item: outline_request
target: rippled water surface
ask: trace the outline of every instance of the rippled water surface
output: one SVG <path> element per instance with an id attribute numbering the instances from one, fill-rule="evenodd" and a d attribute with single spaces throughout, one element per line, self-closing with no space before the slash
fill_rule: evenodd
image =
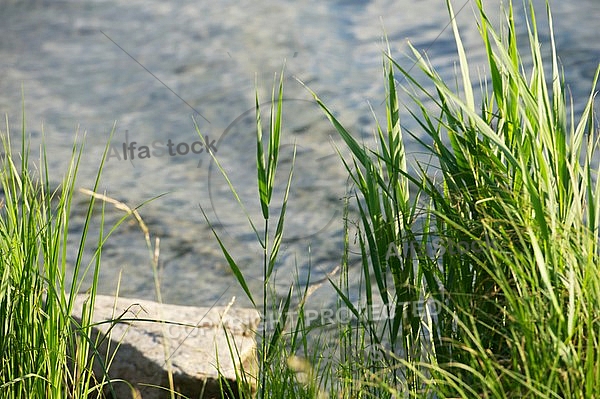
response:
<path id="1" fill-rule="evenodd" d="M 294 142 L 298 147 L 286 234 L 276 279 L 283 287 L 291 282 L 297 269 L 300 281 L 304 281 L 311 263 L 311 279 L 318 280 L 338 264 L 342 248 L 342 210 L 348 184 L 335 147 L 336 143 L 345 152 L 333 130 L 296 77 L 317 93 L 354 134 L 368 140 L 373 130 L 371 106 L 382 116 L 382 35 L 385 30 L 393 53 L 401 64 L 409 68 L 407 41 L 424 50 L 444 77 L 451 77 L 457 60 L 444 0 L 304 1 L 122 1 L 108 0 L 84 1 L 52 1 L 0 2 L 0 112 L 7 114 L 13 137 L 21 131 L 21 98 L 24 93 L 27 128 L 37 146 L 44 131 L 55 182 L 59 181 L 69 158 L 76 131 L 87 136 L 79 186 L 90 188 L 104 147 L 114 125 L 113 147 L 103 173 L 100 190 L 132 207 L 167 192 L 138 210 L 154 237 L 160 237 L 160 271 L 163 297 L 166 301 L 188 304 L 226 303 L 235 294 L 243 304 L 244 300 L 203 217 L 200 206 L 206 211 L 257 291 L 261 285 L 261 251 L 251 229 L 214 164 L 200 147 L 192 118 L 196 120 L 204 138 L 212 143 L 259 230 L 263 228 L 256 199 L 254 92 L 258 89 L 264 109 L 263 122 L 266 127 L 273 77 L 285 66 L 284 141 L 279 182 L 285 184 Z M 584 0 L 576 2 L 553 2 L 558 51 L 578 110 L 589 91 L 591 80 L 600 59 L 600 42 L 596 28 L 600 15 L 600 1 Z M 119 228 L 108 242 L 103 255 L 101 291 L 111 293 L 122 270 L 121 295 L 153 298 L 154 292 L 151 263 L 142 232 L 134 221 Z M 471 1 L 454 1 L 470 62 L 481 65 L 482 55 Z M 134 158 L 124 160 L 123 145 L 135 143 Z M 124 214 L 109 205 L 106 216 L 114 222 Z M 143 145 L 160 153 L 143 159 Z M 544 1 L 537 1 L 539 19 L 544 22 Z M 316 293 L 326 302 L 331 295 L 325 287 Z M 77 215 L 82 216 L 84 196 L 79 194 Z M 486 2 L 491 14 L 499 8 L 495 1 Z M 78 217 L 74 217 L 73 234 L 81 228 Z M 407 149 L 415 154 L 420 148 L 413 142 Z"/>

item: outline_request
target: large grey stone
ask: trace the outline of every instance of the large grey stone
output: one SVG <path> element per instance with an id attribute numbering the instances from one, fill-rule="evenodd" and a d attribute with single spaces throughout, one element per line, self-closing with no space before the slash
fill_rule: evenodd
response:
<path id="1" fill-rule="evenodd" d="M 197 307 L 163 304 L 146 300 L 98 295 L 95 300 L 93 319 L 95 323 L 93 338 L 106 336 L 110 332 L 110 341 L 106 339 L 99 349 L 102 356 L 116 354 L 109 367 L 109 378 L 128 381 L 131 386 L 123 382 L 114 382 L 112 386 L 119 399 L 147 399 L 170 398 L 170 392 L 156 387 L 169 387 L 168 369 L 172 372 L 175 391 L 189 398 L 221 398 L 221 384 L 229 384 L 235 397 L 239 395 L 238 382 L 255 391 L 257 366 L 255 333 L 260 321 L 260 315 L 256 310 L 231 307 Z M 88 297 L 80 294 L 75 301 L 73 316 L 80 321 L 81 311 Z M 95 374 L 101 375 L 100 362 L 95 362 Z"/>

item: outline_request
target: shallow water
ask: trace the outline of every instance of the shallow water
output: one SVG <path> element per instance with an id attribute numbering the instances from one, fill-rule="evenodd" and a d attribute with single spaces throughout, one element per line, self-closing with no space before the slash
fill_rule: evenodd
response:
<path id="1" fill-rule="evenodd" d="M 100 190 L 132 207 L 167 192 L 138 210 L 155 238 L 160 237 L 160 263 L 161 289 L 164 301 L 186 304 L 227 303 L 234 294 L 240 303 L 246 303 L 200 210 L 201 205 L 248 277 L 251 288 L 259 293 L 262 271 L 261 250 L 243 213 L 205 150 L 196 155 L 188 148 L 199 139 L 191 117 L 195 117 L 203 137 L 216 146 L 218 155 L 260 231 L 263 227 L 256 198 L 254 118 L 254 89 L 257 84 L 263 106 L 263 124 L 267 126 L 272 79 L 285 65 L 284 142 L 278 181 L 284 185 L 291 162 L 292 144 L 297 144 L 297 157 L 288 211 L 286 237 L 277 269 L 277 282 L 284 288 L 296 277 L 304 283 L 311 263 L 311 281 L 319 281 L 338 264 L 342 247 L 342 211 L 347 188 L 346 174 L 333 146 L 342 144 L 297 78 L 319 94 L 350 131 L 368 141 L 373 131 L 371 106 L 382 116 L 382 35 L 385 30 L 393 53 L 402 65 L 409 67 L 407 40 L 426 52 L 443 77 L 451 77 L 457 60 L 444 0 L 394 1 L 273 1 L 257 3 L 246 0 L 206 2 L 179 0 L 170 2 L 101 0 L 85 2 L 68 0 L 54 1 L 0 2 L 0 112 L 9 115 L 9 125 L 14 137 L 20 132 L 21 94 L 25 99 L 27 130 L 38 145 L 44 132 L 55 181 L 59 181 L 68 161 L 76 131 L 86 132 L 84 159 L 80 169 L 79 186 L 91 188 L 104 146 L 115 125 L 111 155 L 104 169 Z M 577 109 L 581 109 L 600 57 L 600 46 L 596 26 L 600 16 L 600 2 L 592 0 L 553 3 L 558 50 Z M 121 295 L 154 298 L 151 262 L 142 232 L 134 221 L 120 227 L 107 242 L 102 258 L 101 292 L 112 293 L 122 269 Z M 455 6 L 470 60 L 475 65 L 481 63 L 483 54 L 475 28 L 471 2 L 456 1 Z M 142 145 L 163 149 L 163 154 L 140 159 Z M 332 291 L 325 287 L 314 293 L 323 305 L 332 300 Z M 134 159 L 124 159 L 122 146 L 135 142 Z M 124 214 L 108 205 L 108 220 L 114 222 Z M 78 195 L 77 215 L 84 215 L 84 195 Z M 543 21 L 543 0 L 534 2 Z M 76 234 L 81 227 L 76 217 L 71 230 Z M 409 143 L 408 151 L 418 153 L 417 143 Z M 490 2 L 488 9 L 495 12 L 497 2 Z M 405 116 L 405 125 L 414 127 Z M 278 205 L 279 191 L 273 201 Z"/>

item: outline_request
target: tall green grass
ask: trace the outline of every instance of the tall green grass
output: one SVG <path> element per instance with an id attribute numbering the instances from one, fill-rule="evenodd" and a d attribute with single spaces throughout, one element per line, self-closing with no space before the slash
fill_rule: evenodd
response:
<path id="1" fill-rule="evenodd" d="M 592 90 L 581 115 L 574 115 L 573 106 L 567 102 L 564 78 L 556 51 L 551 13 L 547 4 L 550 43 L 541 43 L 533 5 L 525 8 L 526 46 L 519 42 L 512 3 L 508 3 L 499 26 L 492 26 L 482 2 L 478 0 L 479 28 L 487 60 L 487 74 L 480 80 L 481 101 L 477 105 L 473 75 L 450 1 L 446 2 L 457 48 L 458 72 L 454 86 L 448 84 L 417 49 L 411 48 L 421 76 L 406 70 L 387 53 L 384 64 L 386 92 L 386 123 L 375 122 L 376 148 L 367 148 L 356 139 L 313 92 L 314 97 L 353 155 L 351 160 L 342 158 L 354 187 L 350 194 L 359 212 L 355 215 L 345 214 L 358 227 L 357 240 L 361 261 L 362 285 L 358 294 L 348 283 L 350 242 L 346 229 L 347 253 L 342 254 L 340 280 L 329 279 L 342 307 L 353 315 L 355 323 L 339 324 L 335 337 L 339 345 L 329 345 L 322 329 L 299 322 L 285 327 L 285 313 L 290 309 L 291 289 L 275 307 L 283 321 L 269 334 L 263 329 L 259 391 L 261 397 L 306 397 L 328 393 L 329 397 L 593 398 L 599 395 L 600 374 L 600 264 L 598 243 L 600 184 L 598 177 L 598 133 L 594 111 L 594 95 L 598 72 L 591 83 Z M 264 251 L 263 315 L 267 314 L 272 266 L 278 252 L 268 247 L 268 208 L 281 128 L 281 102 L 272 112 L 267 163 L 264 159 L 260 113 L 257 102 L 257 163 L 259 194 L 266 228 L 257 237 Z M 422 144 L 433 161 L 409 168 L 403 140 L 407 133 Z M 399 95 L 404 93 L 411 103 L 407 108 L 419 127 L 413 131 L 402 131 Z M 237 278 L 252 299 L 242 272 L 219 241 Z M 281 238 L 284 212 L 279 216 L 273 245 Z M 297 369 L 305 370 L 309 385 L 289 373 Z M 308 299 L 307 288 L 296 300 L 302 307 Z M 380 303 L 385 310 L 383 319 L 372 310 Z M 402 87 L 396 79 L 397 73 L 407 81 Z M 322 345 L 310 351 L 308 341 Z M 358 295 L 364 307 L 350 300 Z"/>
<path id="2" fill-rule="evenodd" d="M 478 111 L 469 92 L 469 69 L 457 29 L 455 34 L 460 60 L 464 89 L 462 99 L 446 86 L 426 63 L 420 63 L 421 68 L 436 86 L 441 117 L 435 128 L 426 130 L 436 142 L 444 131 L 450 135 L 451 145 L 448 152 L 434 151 L 443 171 L 444 190 L 432 190 L 440 231 L 446 235 L 463 237 L 468 241 L 484 238 L 488 244 L 480 254 L 467 253 L 459 257 L 448 255 L 443 258 L 445 271 L 459 265 L 461 276 L 467 275 L 465 291 L 474 298 L 456 306 L 461 331 L 457 357 L 468 367 L 449 367 L 457 376 L 453 377 L 459 389 L 473 393 L 482 392 L 495 397 L 518 395 L 522 397 L 597 397 L 598 370 L 600 365 L 598 335 L 600 329 L 598 235 L 598 207 L 600 198 L 597 163 L 598 135 L 593 102 L 598 73 L 591 84 L 592 90 L 582 115 L 576 117 L 567 105 L 563 77 L 559 64 L 553 37 L 552 17 L 548 7 L 550 54 L 546 60 L 542 56 L 534 9 L 530 7 L 527 25 L 531 64 L 525 64 L 519 52 L 512 6 L 509 6 L 503 35 L 492 29 L 482 4 L 477 2 L 481 13 L 481 33 L 487 53 L 492 86 Z"/>
<path id="3" fill-rule="evenodd" d="M 481 80 L 482 104 L 475 106 L 471 71 L 450 2 L 447 3 L 457 49 L 461 87 L 452 87 L 442 80 L 425 57 L 413 48 L 415 61 L 434 88 L 433 92 L 389 56 L 387 75 L 387 131 L 376 125 L 380 147 L 377 151 L 364 148 L 345 130 L 321 101 L 315 97 L 354 155 L 353 163 L 346 163 L 358 189 L 357 203 L 360 211 L 360 241 L 369 302 L 368 276 L 374 276 L 379 297 L 396 308 L 385 337 L 371 334 L 376 344 L 383 339 L 404 344 L 404 351 L 395 357 L 403 375 L 398 380 L 394 365 L 380 380 L 400 387 L 397 394 L 419 396 L 434 393 L 442 397 L 596 397 L 600 365 L 598 334 L 600 330 L 598 226 L 599 187 L 597 163 L 598 135 L 594 111 L 594 92 L 589 96 L 583 114 L 576 118 L 566 100 L 563 75 L 560 68 L 553 37 L 552 17 L 548 6 L 550 55 L 543 59 L 533 5 L 528 8 L 527 21 L 530 64 L 525 63 L 519 49 L 513 9 L 509 3 L 502 27 L 493 28 L 482 4 L 478 1 L 481 35 L 487 56 L 490 85 Z M 436 162 L 418 167 L 420 177 L 415 177 L 407 170 L 397 114 L 395 68 L 408 81 L 406 90 L 417 109 L 409 108 L 419 127 L 412 135 L 423 144 Z M 442 311 L 434 316 L 401 312 L 408 304 L 431 297 Z M 418 197 L 409 197 L 408 182 L 415 185 L 428 204 L 416 225 Z M 447 245 L 435 254 L 428 253 L 427 240 L 434 237 Z M 384 252 L 389 244 L 409 250 L 386 259 Z M 423 343 L 416 355 L 408 351 L 412 342 Z M 598 72 L 591 84 L 595 91 Z M 425 173 L 435 167 L 438 174 Z"/>
<path id="4" fill-rule="evenodd" d="M 215 228 L 212 230 L 234 275 L 252 303 L 261 309 L 264 323 L 257 335 L 260 343 L 258 352 L 259 364 L 258 376 L 248 376 L 258 385 L 258 397 L 316 397 L 319 391 L 318 385 L 312 379 L 307 381 L 297 379 L 298 373 L 310 373 L 312 369 L 307 362 L 295 358 L 295 352 L 304 349 L 304 353 L 309 353 L 303 305 L 307 297 L 308 285 L 302 285 L 298 280 L 289 282 L 289 288 L 280 302 L 281 294 L 274 289 L 274 270 L 283 236 L 287 202 L 292 181 L 295 151 L 281 201 L 281 209 L 277 215 L 272 214 L 272 201 L 277 170 L 282 129 L 283 101 L 283 72 L 277 84 L 273 85 L 270 114 L 265 135 L 263 124 L 263 113 L 257 93 L 256 98 L 256 150 L 257 192 L 262 214 L 262 226 L 250 218 L 249 213 L 245 211 L 250 226 L 254 233 L 262 255 L 263 277 L 262 291 L 259 298 L 250 291 L 242 270 L 225 246 Z M 243 209 L 244 205 L 215 155 L 210 154 L 229 185 L 232 193 Z M 250 387 L 246 386 L 241 395 L 252 396 Z M 293 320 L 287 320 L 292 313 L 298 316 Z M 210 225 L 210 221 L 202 208 L 203 215 Z M 204 139 L 196 124 L 200 140 Z M 242 375 L 247 374 L 248 370 L 242 370 Z"/>
<path id="5" fill-rule="evenodd" d="M 81 161 L 82 147 L 75 141 L 69 166 L 59 186 L 52 189 L 44 145 L 37 165 L 29 159 L 30 150 L 23 117 L 20 152 L 14 153 L 11 144 L 7 118 L 6 131 L 2 133 L 3 158 L 0 173 L 1 200 L 0 205 L 0 390 L 2 398 L 77 398 L 100 397 L 104 388 L 111 385 L 104 375 L 93 375 L 92 363 L 97 361 L 106 372 L 106 365 L 95 349 L 97 342 L 91 341 L 91 321 L 98 280 L 102 246 L 107 236 L 103 228 L 103 207 L 100 214 L 100 230 L 93 259 L 88 264 L 84 259 L 84 249 L 94 207 L 94 198 L 90 199 L 74 263 L 67 266 L 68 247 L 67 242 L 76 175 Z M 91 273 L 93 277 L 87 303 L 81 313 L 81 321 L 72 318 L 74 297 L 81 291 L 85 276 Z M 93 190 L 98 186 L 100 176 L 99 172 Z M 103 158 L 98 170 L 102 171 Z"/>

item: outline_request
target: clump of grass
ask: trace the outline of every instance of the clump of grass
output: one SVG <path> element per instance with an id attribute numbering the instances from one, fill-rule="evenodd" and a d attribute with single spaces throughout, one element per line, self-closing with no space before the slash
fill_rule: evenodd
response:
<path id="1" fill-rule="evenodd" d="M 12 150 L 7 120 L 6 131 L 2 133 L 3 155 L 0 182 L 2 197 L 0 204 L 0 312 L 1 316 L 0 337 L 0 389 L 3 398 L 77 398 L 100 397 L 106 385 L 110 390 L 110 382 L 102 375 L 93 375 L 92 363 L 97 361 L 106 372 L 106 365 L 96 350 L 96 342 L 91 341 L 91 321 L 98 280 L 102 245 L 106 238 L 103 228 L 103 207 L 96 252 L 89 264 L 84 263 L 84 249 L 94 206 L 94 198 L 90 199 L 74 264 L 67 266 L 67 239 L 77 170 L 81 160 L 82 148 L 76 142 L 73 146 L 71 161 L 60 186 L 52 192 L 48 171 L 46 151 L 43 145 L 39 164 L 36 168 L 29 158 L 30 149 L 23 116 L 22 142 L 18 157 Z M 81 314 L 81 321 L 72 317 L 74 297 L 80 292 L 84 277 L 90 272 L 93 274 L 91 287 L 88 292 L 88 301 Z M 94 189 L 99 185 L 100 171 L 96 178 Z M 68 267 L 73 276 L 70 281 Z M 103 159 L 98 170 L 102 171 Z"/>
<path id="2" fill-rule="evenodd" d="M 420 68 L 436 86 L 437 97 L 433 97 L 440 116 L 433 121 L 425 111 L 420 119 L 423 128 L 436 144 L 429 148 L 439 162 L 443 178 L 442 188 L 431 179 L 425 179 L 428 194 L 433 198 L 438 232 L 454 240 L 483 241 L 482 251 L 442 255 L 442 266 L 445 273 L 452 273 L 462 284 L 462 290 L 446 290 L 454 297 L 446 301 L 458 326 L 449 327 L 445 335 L 454 338 L 446 345 L 454 353 L 445 352 L 446 374 L 457 390 L 470 394 L 481 393 L 497 397 L 595 397 L 598 389 L 589 381 L 597 381 L 600 356 L 597 331 L 600 331 L 598 224 L 599 191 L 597 161 L 598 139 L 594 108 L 594 93 L 590 94 L 582 114 L 577 119 L 567 105 L 563 75 L 559 65 L 553 37 L 552 17 L 548 6 L 550 56 L 543 59 L 534 10 L 530 3 L 527 23 L 531 65 L 525 65 L 518 48 L 512 5 L 508 7 L 505 25 L 499 31 L 492 28 L 482 4 L 478 2 L 481 18 L 480 29 L 487 55 L 491 86 L 488 91 L 482 82 L 483 101 L 479 109 L 475 108 L 469 77 L 470 71 L 457 28 L 454 26 L 463 83 L 463 96 L 458 95 L 438 78 L 431 66 L 421 60 Z M 442 147 L 443 136 L 446 132 L 450 139 L 450 147 Z M 597 72 L 591 86 L 594 91 L 598 77 Z"/>
<path id="3" fill-rule="evenodd" d="M 272 288 L 272 278 L 282 240 L 287 201 L 293 174 L 294 155 L 283 196 L 281 209 L 274 224 L 272 220 L 271 203 L 278 163 L 282 125 L 283 97 L 283 74 L 282 72 L 277 88 L 273 87 L 267 137 L 264 137 L 262 116 L 258 94 L 256 96 L 256 149 L 258 198 L 261 208 L 263 220 L 262 230 L 248 215 L 248 221 L 255 235 L 262 253 L 263 277 L 262 297 L 258 301 L 249 289 L 242 271 L 222 242 L 216 230 L 211 227 L 214 234 L 233 273 L 254 306 L 262 305 L 263 321 L 269 313 L 275 321 L 272 329 L 268 331 L 269 326 L 263 326 L 260 333 L 259 365 L 258 376 L 253 376 L 258 382 L 258 394 L 260 398 L 296 396 L 307 389 L 301 384 L 289 384 L 294 378 L 295 373 L 285 366 L 287 346 L 282 344 L 284 336 L 292 299 L 294 285 L 290 283 L 290 287 L 281 304 L 272 300 L 278 297 Z M 225 171 L 214 154 L 210 153 L 214 161 L 228 183 L 232 193 L 242 208 L 244 207 L 235 189 L 230 182 Z M 292 338 L 291 344 L 295 349 L 302 339 L 295 340 L 298 336 Z M 203 209 L 203 214 L 209 224 L 211 223 Z M 203 136 L 195 125 L 201 140 Z M 302 316 L 296 321 L 302 324 Z M 250 391 L 244 394 L 251 395 Z"/>
<path id="4" fill-rule="evenodd" d="M 392 358 L 399 353 L 411 362 L 429 361 L 430 354 L 420 351 L 424 339 L 432 339 L 437 330 L 432 328 L 430 315 L 425 317 L 414 310 L 427 299 L 427 295 L 439 295 L 436 263 L 424 256 L 429 236 L 429 220 L 427 215 L 423 216 L 418 192 L 416 198 L 411 198 L 409 187 L 411 178 L 408 172 L 400 122 L 400 113 L 392 62 L 384 66 L 384 75 L 386 86 L 386 123 L 383 127 L 376 120 L 375 135 L 380 148 L 373 150 L 367 149 L 358 143 L 317 96 L 313 93 L 315 99 L 325 112 L 353 154 L 352 162 L 342 160 L 357 190 L 355 196 L 359 212 L 358 237 L 364 280 L 364 311 L 356 307 L 350 299 L 352 292 L 333 284 L 340 298 L 359 322 L 358 340 L 354 340 L 352 344 L 360 348 L 357 353 L 365 355 L 365 348 L 372 348 L 367 352 L 379 359 L 373 367 L 389 371 L 388 382 L 407 384 L 412 387 L 415 378 L 411 369 L 401 369 Z M 385 310 L 383 315 L 372 313 L 378 303 L 382 303 Z M 399 257 L 396 250 L 390 257 L 390 248 L 398 248 L 401 253 Z M 431 288 L 424 292 L 423 282 L 431 284 Z M 375 319 L 383 319 L 383 323 L 375 323 Z M 349 273 L 345 262 L 344 272 Z M 362 362 L 366 359 L 351 359 Z M 419 231 L 420 223 L 425 226 Z"/>
<path id="5" fill-rule="evenodd" d="M 413 47 L 416 62 L 435 89 L 433 93 L 390 57 L 387 69 L 387 131 L 375 125 L 380 148 L 372 151 L 360 145 L 315 95 L 316 99 L 353 153 L 353 162 L 345 162 L 357 188 L 361 250 L 367 303 L 372 302 L 371 275 L 375 278 L 374 288 L 385 305 L 395 307 L 384 334 L 377 333 L 366 320 L 362 325 L 372 344 L 399 342 L 403 350 L 394 352 L 389 368 L 379 373 L 366 369 L 364 375 L 377 374 L 381 387 L 394 387 L 396 394 L 420 397 L 434 393 L 442 397 L 596 397 L 600 354 L 597 332 L 600 328 L 600 278 L 598 240 L 600 194 L 596 162 L 598 139 L 594 115 L 594 93 L 590 95 L 582 115 L 577 120 L 566 104 L 564 84 L 553 39 L 552 20 L 548 6 L 551 39 L 549 60 L 542 57 L 533 5 L 526 16 L 532 64 L 526 66 L 518 49 L 514 14 L 510 2 L 503 27 L 492 28 L 481 1 L 476 2 L 481 15 L 479 26 L 486 51 L 491 84 L 481 81 L 482 103 L 476 107 L 471 73 L 450 2 L 446 2 L 456 42 L 462 86 L 455 89 L 442 80 L 425 58 Z M 409 83 L 407 90 L 418 110 L 411 112 L 421 129 L 412 135 L 423 144 L 434 160 L 431 165 L 419 166 L 420 179 L 407 171 L 399 121 L 393 68 L 399 70 Z M 442 311 L 435 315 L 402 312 L 411 302 L 432 298 Z M 446 247 L 433 254 L 427 250 L 430 237 L 454 246 L 453 252 Z M 385 251 L 389 244 L 409 250 L 386 258 Z M 427 201 L 417 225 L 419 195 Z M 408 182 L 418 186 L 418 197 L 409 197 Z M 346 305 L 358 316 L 347 295 L 338 290 Z M 425 172 L 438 167 L 439 173 L 434 178 Z M 406 351 L 416 342 L 416 354 Z M 547 61 L 551 67 L 551 76 L 546 75 Z M 463 242 L 477 246 L 456 247 Z M 598 72 L 591 85 L 595 89 Z M 425 104 L 424 95 L 434 108 Z M 431 141 L 422 140 L 423 132 Z"/>

